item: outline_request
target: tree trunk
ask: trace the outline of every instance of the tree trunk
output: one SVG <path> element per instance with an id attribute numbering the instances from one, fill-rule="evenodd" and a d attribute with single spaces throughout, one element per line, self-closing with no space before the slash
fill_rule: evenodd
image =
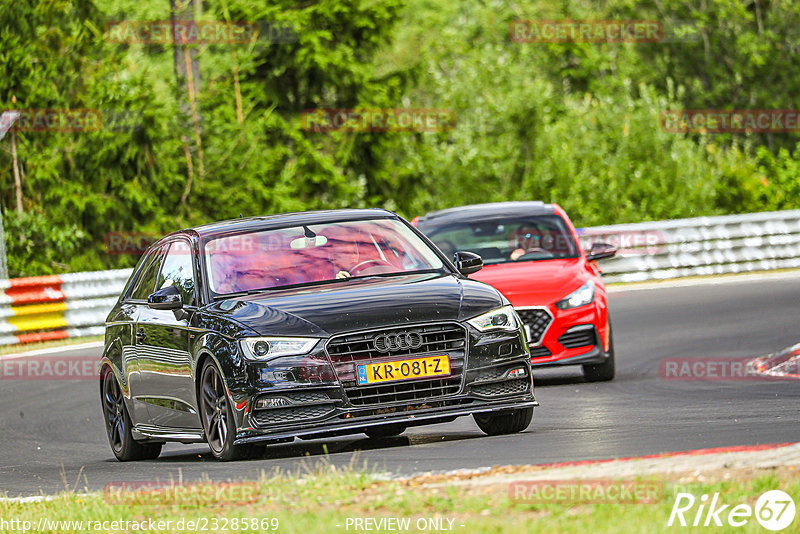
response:
<path id="1" fill-rule="evenodd" d="M 11 135 L 11 150 L 13 171 L 16 193 L 16 208 L 18 213 L 23 213 L 22 198 L 22 187 L 17 154 L 16 139 L 16 133 L 12 128 Z"/>
<path id="2" fill-rule="evenodd" d="M 187 96 L 186 101 L 181 104 L 184 126 L 188 127 L 190 122 L 194 133 L 194 149 L 197 159 L 198 178 L 202 179 L 204 175 L 204 161 L 201 132 L 202 118 L 197 105 L 197 96 L 200 90 L 201 80 L 197 49 L 191 46 L 186 37 L 189 33 L 188 29 L 195 25 L 195 10 L 202 8 L 202 0 L 170 0 L 171 12 L 171 20 L 173 28 L 173 56 L 175 73 L 179 82 L 183 82 Z M 190 156 L 189 163 L 187 181 L 181 201 L 185 207 L 193 182 L 193 172 Z M 182 139 L 186 155 L 190 155 L 189 139 L 185 135 Z"/>

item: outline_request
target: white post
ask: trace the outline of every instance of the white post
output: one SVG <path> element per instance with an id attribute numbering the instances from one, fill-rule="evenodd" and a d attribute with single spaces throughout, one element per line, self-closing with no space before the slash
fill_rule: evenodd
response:
<path id="1" fill-rule="evenodd" d="M 0 204 L 0 280 L 9 279 L 5 241 L 4 229 L 2 217 L 2 207 Z M 14 123 L 19 117 L 20 113 L 17 111 L 9 111 L 7 112 L 3 112 L 0 116 L 0 139 L 1 141 L 9 130 L 10 130 Z"/>

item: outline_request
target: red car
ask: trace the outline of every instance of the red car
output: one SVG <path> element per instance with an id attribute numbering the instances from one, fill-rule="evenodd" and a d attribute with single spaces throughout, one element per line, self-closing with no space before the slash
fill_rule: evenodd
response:
<path id="1" fill-rule="evenodd" d="M 523 322 L 528 339 L 532 364 L 538 366 L 582 364 L 584 377 L 590 381 L 612 380 L 615 372 L 613 340 L 605 287 L 595 260 L 614 256 L 617 248 L 604 243 L 594 243 L 589 253 L 581 250 L 575 228 L 561 206 L 539 202 L 504 202 L 459 207 L 430 213 L 412 222 L 451 258 L 456 251 L 478 254 L 483 258 L 484 268 L 470 277 L 492 285 L 508 298 Z"/>

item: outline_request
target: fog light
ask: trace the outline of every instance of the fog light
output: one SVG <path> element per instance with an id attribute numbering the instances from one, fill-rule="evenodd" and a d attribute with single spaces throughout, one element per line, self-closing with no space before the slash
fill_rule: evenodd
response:
<path id="1" fill-rule="evenodd" d="M 262 409 L 283 407 L 291 405 L 291 402 L 287 399 L 283 397 L 265 397 L 257 400 L 256 404 L 255 409 Z"/>
<path id="2" fill-rule="evenodd" d="M 522 377 L 526 376 L 526 371 L 524 367 L 520 367 L 520 368 L 513 369 L 508 373 L 508 377 L 511 378 L 515 378 Z"/>

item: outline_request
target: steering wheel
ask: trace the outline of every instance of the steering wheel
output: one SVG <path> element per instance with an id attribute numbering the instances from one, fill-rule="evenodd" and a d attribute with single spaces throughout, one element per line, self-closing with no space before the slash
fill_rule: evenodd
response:
<path id="1" fill-rule="evenodd" d="M 524 254 L 515 259 L 516 261 L 530 259 L 533 257 L 545 255 L 545 257 L 554 257 L 554 254 L 550 251 L 538 247 L 534 247 L 526 250 Z"/>
<path id="2" fill-rule="evenodd" d="M 380 266 L 393 267 L 390 263 L 384 260 L 378 259 L 369 259 L 364 261 L 363 261 L 352 267 L 349 271 L 351 275 L 356 276 L 360 275 L 360 271 L 365 270 L 371 267 Z"/>

